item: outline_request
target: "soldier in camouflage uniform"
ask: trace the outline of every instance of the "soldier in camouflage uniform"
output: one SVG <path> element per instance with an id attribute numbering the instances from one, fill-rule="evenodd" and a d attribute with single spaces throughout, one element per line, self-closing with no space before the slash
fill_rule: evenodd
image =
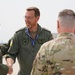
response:
<path id="1" fill-rule="evenodd" d="M 8 67 L 6 65 L 2 64 L 2 57 L 4 53 L 5 55 L 6 50 L 5 52 L 3 48 L 4 46 L 5 45 L 0 45 L 0 75 L 7 75 L 8 71 Z M 2 50 L 3 50 L 3 51 L 2 52 Z"/>
<path id="2" fill-rule="evenodd" d="M 15 34 L 10 44 L 10 48 L 9 48 L 7 56 L 6 55 L 7 60 L 7 64 L 10 68 L 10 70 L 9 74 L 12 74 L 13 69 L 12 68 L 12 67 L 15 62 L 16 56 L 17 58 L 19 63 L 20 69 L 19 73 L 17 74 L 20 75 L 30 75 L 32 67 L 33 61 L 36 55 L 36 54 L 38 51 L 40 47 L 43 43 L 52 39 L 53 39 L 53 37 L 50 31 L 43 28 L 37 23 L 40 17 L 40 12 L 38 8 L 34 7 L 29 7 L 26 12 L 25 17 L 25 22 L 27 27 L 25 27 L 22 29 L 21 29 L 15 33 Z"/>
<path id="3" fill-rule="evenodd" d="M 3 58 L 3 57 L 7 52 L 9 48 L 10 43 L 10 39 L 8 42 L 9 43 L 4 44 L 0 44 L 0 75 L 7 75 L 9 69 L 8 66 L 7 66 L 4 64 L 2 64 Z"/>
<path id="4" fill-rule="evenodd" d="M 75 34 L 74 36 L 75 32 L 75 12 L 69 9 L 65 9 L 61 11 L 58 16 L 57 26 L 58 34 L 57 38 L 54 38 L 56 39 L 50 41 L 43 44 L 40 49 L 39 52 L 38 52 L 33 64 L 33 68 L 31 74 L 32 75 L 75 75 Z"/>

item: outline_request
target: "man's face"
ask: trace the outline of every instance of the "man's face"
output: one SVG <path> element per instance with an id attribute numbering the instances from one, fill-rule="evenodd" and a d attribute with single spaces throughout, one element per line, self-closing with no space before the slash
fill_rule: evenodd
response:
<path id="1" fill-rule="evenodd" d="M 25 18 L 25 22 L 27 27 L 30 28 L 34 27 L 37 23 L 38 19 L 39 18 L 35 17 L 35 13 L 32 9 L 32 11 L 26 11 Z"/>

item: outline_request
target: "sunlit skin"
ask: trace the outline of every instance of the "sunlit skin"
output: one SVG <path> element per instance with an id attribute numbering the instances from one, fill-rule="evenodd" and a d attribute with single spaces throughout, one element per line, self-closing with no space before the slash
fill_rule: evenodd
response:
<path id="1" fill-rule="evenodd" d="M 25 21 L 27 28 L 31 31 L 36 31 L 37 29 L 37 23 L 39 19 L 39 16 L 37 16 L 36 18 L 35 13 L 32 9 L 32 11 L 26 11 L 25 16 Z"/>

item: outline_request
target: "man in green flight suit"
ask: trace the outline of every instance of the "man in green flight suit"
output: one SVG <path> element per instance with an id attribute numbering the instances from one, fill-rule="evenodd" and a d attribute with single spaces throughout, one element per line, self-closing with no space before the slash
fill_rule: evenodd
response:
<path id="1" fill-rule="evenodd" d="M 60 12 L 59 13 L 57 23 L 57 30 L 59 34 L 58 34 L 57 38 L 54 39 L 43 44 L 37 54 L 34 61 L 33 66 L 31 73 L 31 75 L 75 75 L 75 12 L 73 10 L 69 9 L 65 9 Z"/>
<path id="2" fill-rule="evenodd" d="M 51 33 L 52 32 L 48 30 L 44 28 L 43 28 L 37 23 L 40 17 L 40 12 L 38 8 L 34 7 L 30 7 L 28 8 L 27 9 L 24 17 L 25 19 L 26 27 L 19 30 L 15 33 L 11 42 L 10 47 L 8 51 L 8 55 L 7 53 L 6 58 L 7 66 L 10 68 L 9 73 L 10 74 L 12 74 L 13 70 L 13 69 L 12 67 L 15 62 L 16 57 L 17 57 L 20 69 L 20 72 L 19 70 L 18 75 L 30 75 L 32 67 L 33 61 L 36 55 L 36 54 L 38 51 L 40 47 L 43 43 L 52 39 L 53 39 L 53 37 Z"/>

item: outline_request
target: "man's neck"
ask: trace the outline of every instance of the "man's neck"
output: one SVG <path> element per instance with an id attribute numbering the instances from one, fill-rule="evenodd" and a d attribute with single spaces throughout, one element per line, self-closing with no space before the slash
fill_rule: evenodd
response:
<path id="1" fill-rule="evenodd" d="M 38 26 L 39 25 L 35 25 L 35 26 L 30 28 L 29 31 L 32 32 L 37 32 Z"/>

